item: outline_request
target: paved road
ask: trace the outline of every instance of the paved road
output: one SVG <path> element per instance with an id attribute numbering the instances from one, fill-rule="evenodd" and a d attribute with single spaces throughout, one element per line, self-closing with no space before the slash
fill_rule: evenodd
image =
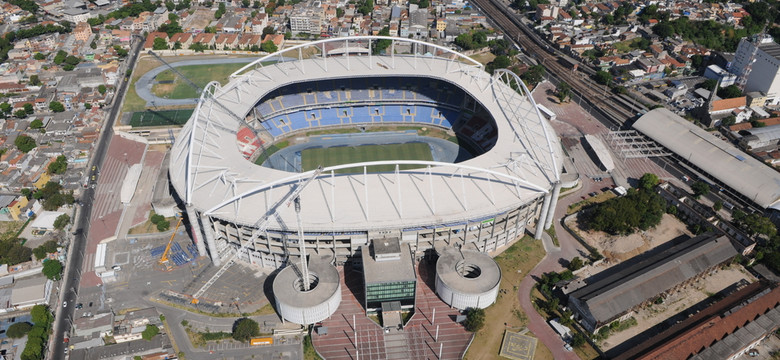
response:
<path id="1" fill-rule="evenodd" d="M 197 103 L 198 98 L 180 99 L 169 99 L 158 97 L 151 92 L 153 84 L 155 83 L 154 78 L 160 73 L 170 68 L 164 64 L 146 73 L 138 79 L 135 85 L 135 90 L 139 97 L 147 101 L 147 106 L 164 106 L 187 105 L 193 105 Z M 247 58 L 236 58 L 226 59 L 222 58 L 212 59 L 188 60 L 171 63 L 171 66 L 178 67 L 185 66 L 219 64 L 244 63 L 249 63 L 257 59 L 253 57 Z"/>
<path id="2" fill-rule="evenodd" d="M 71 241 L 73 242 L 68 259 L 63 281 L 60 301 L 67 301 L 67 307 L 59 306 L 55 309 L 55 321 L 49 349 L 48 359 L 64 359 L 64 335 L 71 327 L 78 292 L 82 266 L 89 228 L 88 221 L 90 217 L 95 193 L 95 189 L 87 188 L 82 197 L 83 205 L 80 210 L 78 218 L 74 220 L 75 233 Z M 92 164 L 100 166 L 103 162 L 110 137 L 113 132 L 113 124 L 121 107 L 121 101 L 124 97 L 128 82 L 122 76 L 122 81 L 114 97 L 111 111 L 102 130 L 101 135 L 95 148 Z M 138 51 L 143 43 L 143 39 L 135 38 L 134 48 L 126 64 L 127 68 L 132 68 L 137 60 Z"/>

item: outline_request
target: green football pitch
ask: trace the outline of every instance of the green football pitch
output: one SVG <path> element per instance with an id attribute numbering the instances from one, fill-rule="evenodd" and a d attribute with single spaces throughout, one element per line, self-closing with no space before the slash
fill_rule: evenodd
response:
<path id="1" fill-rule="evenodd" d="M 325 148 L 314 148 L 303 150 L 301 156 L 303 171 L 311 170 L 320 165 L 324 167 L 343 164 L 387 160 L 433 160 L 429 144 L 415 142 L 415 143 L 376 145 L 348 146 Z M 391 172 L 395 170 L 395 165 L 371 166 L 368 172 Z M 362 168 L 350 168 L 336 171 L 338 173 L 351 173 L 362 172 Z M 410 165 L 401 165 L 400 170 L 418 168 L 422 166 Z"/>
<path id="2" fill-rule="evenodd" d="M 181 110 L 165 110 L 159 111 L 149 110 L 133 113 L 130 122 L 131 127 L 159 126 L 172 125 L 183 125 L 189 120 L 194 110 L 192 109 L 183 109 Z"/>

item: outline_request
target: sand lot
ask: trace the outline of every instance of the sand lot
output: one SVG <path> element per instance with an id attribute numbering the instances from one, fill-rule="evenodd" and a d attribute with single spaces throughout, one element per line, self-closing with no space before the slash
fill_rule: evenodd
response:
<path id="1" fill-rule="evenodd" d="M 575 216 L 572 216 L 566 219 L 566 224 L 570 229 L 574 229 L 587 243 L 600 251 L 604 256 L 607 262 L 611 263 L 620 262 L 665 243 L 675 238 L 683 235 L 692 236 L 683 223 L 673 216 L 668 214 L 664 214 L 661 222 L 656 227 L 644 232 L 639 232 L 626 236 L 614 236 L 603 232 L 595 231 L 589 231 L 579 228 Z"/>

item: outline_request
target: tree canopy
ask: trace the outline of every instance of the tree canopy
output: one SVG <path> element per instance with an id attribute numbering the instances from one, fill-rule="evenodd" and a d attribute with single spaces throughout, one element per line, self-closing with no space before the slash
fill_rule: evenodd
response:
<path id="1" fill-rule="evenodd" d="M 658 177 L 654 174 L 650 173 L 646 173 L 639 179 L 638 188 L 648 191 L 652 191 L 652 190 L 660 181 Z"/>
<path id="2" fill-rule="evenodd" d="M 42 272 L 49 280 L 59 281 L 61 278 L 63 267 L 62 263 L 58 260 L 49 259 L 44 261 L 43 265 Z"/>
<path id="3" fill-rule="evenodd" d="M 260 333 L 259 326 L 257 322 L 251 319 L 247 318 L 241 318 L 234 323 L 233 328 L 232 336 L 235 340 L 243 342 L 249 341 L 253 337 L 257 337 Z"/>
<path id="4" fill-rule="evenodd" d="M 464 325 L 467 331 L 474 332 L 478 331 L 484 326 L 485 320 L 485 313 L 484 309 L 478 308 L 469 308 L 467 311 L 467 315 Z"/>
<path id="5" fill-rule="evenodd" d="M 65 108 L 63 104 L 57 101 L 51 101 L 49 105 L 49 109 L 54 112 L 64 112 L 65 110 Z"/>
<path id="6" fill-rule="evenodd" d="M 48 167 L 47 170 L 50 174 L 62 174 L 66 171 L 67 167 L 67 158 L 63 155 L 59 155 L 54 162 L 51 162 Z"/>
<path id="7" fill-rule="evenodd" d="M 15 338 L 16 339 L 21 338 L 27 334 L 32 328 L 31 324 L 27 322 L 18 322 L 20 323 L 15 323 L 9 326 L 7 330 L 6 335 L 11 338 Z"/>
<path id="8" fill-rule="evenodd" d="M 702 181 L 696 181 L 691 185 L 691 189 L 692 189 L 694 193 L 694 197 L 698 199 L 699 198 L 703 195 L 707 195 L 710 191 L 710 186 L 706 183 Z"/>
<path id="9" fill-rule="evenodd" d="M 638 229 L 646 230 L 657 225 L 661 220 L 666 208 L 665 201 L 656 193 L 646 190 L 629 189 L 628 195 L 611 199 L 595 206 L 589 214 L 582 214 L 587 219 L 586 223 L 592 230 L 603 231 L 615 235 L 623 235 L 632 233 Z"/>
<path id="10" fill-rule="evenodd" d="M 155 325 L 147 324 L 145 329 L 142 333 L 142 338 L 145 340 L 150 340 L 160 332 L 159 328 Z"/>
<path id="11" fill-rule="evenodd" d="M 32 137 L 25 135 L 19 135 L 14 142 L 15 146 L 22 152 L 27 153 L 36 147 L 37 145 L 35 141 Z"/>
<path id="12" fill-rule="evenodd" d="M 63 213 L 56 218 L 53 225 L 54 225 L 55 229 L 60 230 L 61 230 L 66 226 L 67 226 L 70 221 L 70 217 L 67 213 Z"/>

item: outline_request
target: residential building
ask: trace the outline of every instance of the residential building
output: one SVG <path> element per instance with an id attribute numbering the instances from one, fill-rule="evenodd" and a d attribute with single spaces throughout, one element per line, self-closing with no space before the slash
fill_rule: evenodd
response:
<path id="1" fill-rule="evenodd" d="M 735 73 L 745 82 L 744 92 L 750 92 L 758 91 L 766 94 L 767 102 L 772 105 L 776 105 L 780 104 L 780 45 L 774 42 L 774 39 L 767 35 L 763 37 L 754 37 L 751 39 L 742 39 L 738 46 L 733 65 Z"/>

